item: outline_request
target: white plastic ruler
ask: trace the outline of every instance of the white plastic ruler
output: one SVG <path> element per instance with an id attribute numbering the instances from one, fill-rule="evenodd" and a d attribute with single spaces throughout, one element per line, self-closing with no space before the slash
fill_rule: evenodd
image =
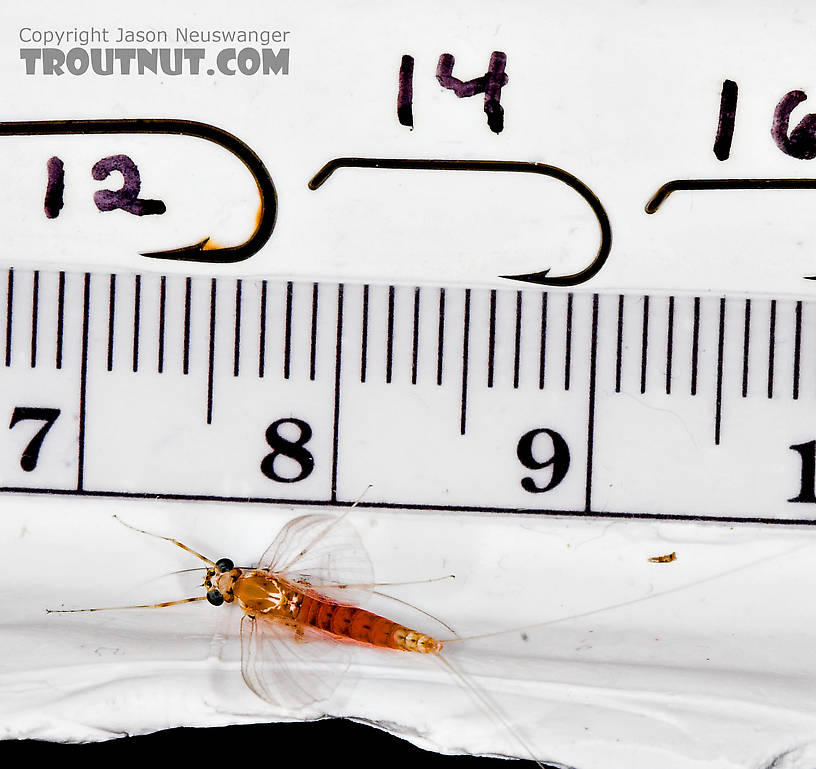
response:
<path id="1" fill-rule="evenodd" d="M 363 506 L 438 510 L 813 523 L 816 424 L 810 424 L 816 377 L 813 305 L 807 301 L 766 297 L 620 294 L 557 290 L 448 288 L 129 274 L 45 272 L 19 268 L 7 270 L 2 394 L 9 432 L 2 444 L 3 491 L 350 505 L 370 483 Z"/>

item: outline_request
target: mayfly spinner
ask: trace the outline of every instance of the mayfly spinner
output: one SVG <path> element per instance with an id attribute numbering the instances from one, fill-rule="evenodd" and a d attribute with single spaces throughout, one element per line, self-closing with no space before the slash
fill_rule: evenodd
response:
<path id="1" fill-rule="evenodd" d="M 213 561 L 174 538 L 149 533 L 126 524 L 131 529 L 171 542 L 207 564 L 203 582 L 205 595 L 153 604 L 79 609 L 47 610 L 56 613 L 158 608 L 207 600 L 211 605 L 236 604 L 243 610 L 240 627 L 242 676 L 249 688 L 262 699 L 282 709 L 298 710 L 328 699 L 338 686 L 350 663 L 352 649 L 359 646 L 425 655 L 436 660 L 480 702 L 481 706 L 504 726 L 531 759 L 532 751 L 487 695 L 442 656 L 443 641 L 357 606 L 371 593 L 403 603 L 374 589 L 371 563 L 355 528 L 342 516 L 312 514 L 295 518 L 284 526 L 254 568 L 238 567 L 228 557 Z M 447 625 L 433 618 L 455 636 Z"/>

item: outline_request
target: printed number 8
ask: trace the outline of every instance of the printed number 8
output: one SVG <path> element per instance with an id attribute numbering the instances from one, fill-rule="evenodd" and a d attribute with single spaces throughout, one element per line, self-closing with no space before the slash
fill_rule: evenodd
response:
<path id="1" fill-rule="evenodd" d="M 267 477 L 275 481 L 283 483 L 292 483 L 300 481 L 309 476 L 314 468 L 314 459 L 311 453 L 305 448 L 305 444 L 311 439 L 313 433 L 309 424 L 302 420 L 295 418 L 284 418 L 273 422 L 266 431 L 266 440 L 273 451 L 262 459 L 260 467 L 262 473 Z M 274 467 L 278 456 L 283 456 L 292 460 L 300 466 L 300 472 L 292 477 L 281 476 Z M 279 431 L 280 426 L 285 424 L 295 425 L 300 432 L 296 440 L 290 440 L 281 435 Z"/>

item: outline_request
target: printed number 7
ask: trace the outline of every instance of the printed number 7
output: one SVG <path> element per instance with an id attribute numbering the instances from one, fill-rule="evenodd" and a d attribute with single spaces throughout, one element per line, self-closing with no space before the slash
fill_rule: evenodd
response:
<path id="1" fill-rule="evenodd" d="M 36 468 L 39 454 L 45 436 L 60 414 L 60 409 L 50 408 L 24 407 L 14 407 L 9 428 L 13 429 L 18 422 L 29 420 L 40 420 L 45 423 L 37 432 L 24 450 L 20 460 L 20 467 L 27 472 L 31 472 Z"/>

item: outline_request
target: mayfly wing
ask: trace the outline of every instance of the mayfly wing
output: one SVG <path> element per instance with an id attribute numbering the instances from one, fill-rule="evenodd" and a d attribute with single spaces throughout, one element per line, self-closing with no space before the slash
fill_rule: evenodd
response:
<path id="1" fill-rule="evenodd" d="M 342 516 L 322 514 L 311 514 L 296 518 L 285 525 L 260 559 L 259 568 L 284 577 L 288 581 L 311 587 L 344 603 L 354 603 L 365 599 L 370 592 L 369 586 L 373 584 L 373 569 L 370 559 L 354 526 Z"/>
<path id="2" fill-rule="evenodd" d="M 241 621 L 241 664 L 244 681 L 254 693 L 271 704 L 286 710 L 299 710 L 329 698 L 345 675 L 351 661 L 352 647 L 313 627 L 279 621 L 260 615 L 256 617 L 244 615 Z"/>

